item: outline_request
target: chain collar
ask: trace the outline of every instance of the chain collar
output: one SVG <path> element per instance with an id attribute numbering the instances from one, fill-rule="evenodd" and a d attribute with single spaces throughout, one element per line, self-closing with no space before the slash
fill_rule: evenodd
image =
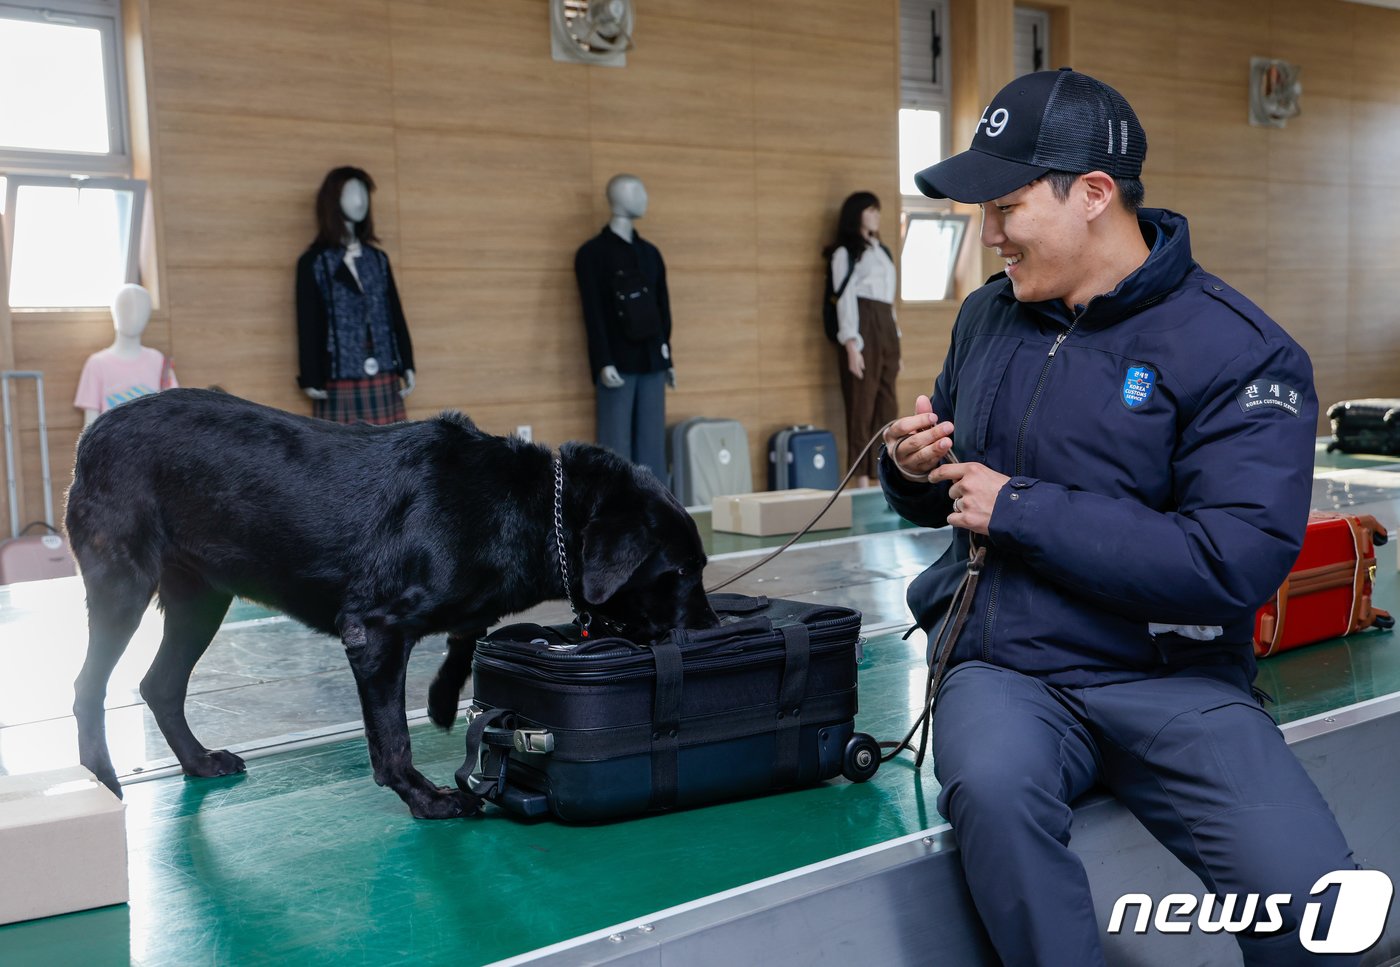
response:
<path id="1" fill-rule="evenodd" d="M 564 477 L 561 459 L 557 455 L 553 458 L 554 482 L 554 540 L 558 554 L 560 570 L 564 588 L 576 623 L 580 626 L 582 638 L 588 638 L 592 615 L 586 611 L 580 611 L 574 599 L 564 542 L 564 531 L 562 515 Z"/>

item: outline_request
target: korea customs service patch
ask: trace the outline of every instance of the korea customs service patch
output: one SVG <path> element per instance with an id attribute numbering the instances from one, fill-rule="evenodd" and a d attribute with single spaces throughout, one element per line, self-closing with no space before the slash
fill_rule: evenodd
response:
<path id="1" fill-rule="evenodd" d="M 1146 403 L 1152 396 L 1157 376 L 1154 370 L 1145 366 L 1130 366 L 1126 373 L 1121 392 L 1121 401 L 1130 409 L 1137 409 Z"/>
<path id="2" fill-rule="evenodd" d="M 1275 378 L 1261 377 L 1243 387 L 1236 396 L 1237 402 L 1245 414 L 1263 412 L 1271 408 L 1280 409 L 1299 417 L 1302 398 L 1299 391 Z"/>

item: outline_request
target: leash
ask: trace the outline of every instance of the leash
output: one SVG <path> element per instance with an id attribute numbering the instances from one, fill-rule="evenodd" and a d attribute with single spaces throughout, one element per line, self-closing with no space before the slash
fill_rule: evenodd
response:
<path id="1" fill-rule="evenodd" d="M 891 750 L 881 756 L 881 763 L 892 760 L 901 752 L 907 750 L 915 752 L 915 768 L 922 768 L 931 729 L 933 708 L 954 647 L 969 613 L 987 556 L 987 547 L 979 545 L 975 535 L 971 535 L 967 569 L 938 625 L 934 638 L 921 715 L 900 742 L 880 742 L 880 748 Z M 855 459 L 827 502 L 804 527 L 771 553 L 717 585 L 706 589 L 707 595 L 724 588 L 770 562 L 789 548 L 808 532 L 830 508 L 847 485 L 870 450 L 883 436 L 891 421 L 875 433 Z M 888 451 L 892 461 L 899 467 L 897 441 L 894 452 Z M 919 736 L 917 749 L 910 743 L 917 732 Z M 945 459 L 957 460 L 951 449 Z"/>
<path id="2" fill-rule="evenodd" d="M 853 476 L 872 447 L 882 439 L 884 432 L 894 422 L 891 421 L 877 431 L 857 456 L 829 499 L 807 524 L 783 544 L 771 553 L 720 583 L 705 589 L 705 593 L 710 594 L 718 591 L 737 581 L 770 562 L 789 548 L 809 532 L 833 504 Z M 897 462 L 897 458 L 891 455 L 891 459 Z"/>

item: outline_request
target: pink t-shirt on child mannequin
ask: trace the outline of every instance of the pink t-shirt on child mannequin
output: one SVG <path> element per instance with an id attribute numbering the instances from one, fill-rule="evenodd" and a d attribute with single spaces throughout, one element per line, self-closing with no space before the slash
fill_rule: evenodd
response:
<path id="1" fill-rule="evenodd" d="M 100 414 L 116 406 L 135 398 L 178 386 L 173 370 L 161 351 L 144 346 L 136 357 L 119 356 L 108 349 L 92 354 L 84 365 L 74 404 L 79 409 L 96 411 Z"/>

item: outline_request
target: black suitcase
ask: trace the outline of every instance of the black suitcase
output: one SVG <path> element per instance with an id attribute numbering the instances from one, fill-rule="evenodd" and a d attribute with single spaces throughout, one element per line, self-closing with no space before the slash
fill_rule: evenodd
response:
<path id="1" fill-rule="evenodd" d="M 593 822 L 816 784 L 839 775 L 863 782 L 877 770 L 881 752 L 873 737 L 855 731 L 860 612 L 845 607 L 717 593 L 710 600 L 724 620 L 720 627 L 702 631 L 674 631 L 661 641 L 644 646 L 616 636 L 579 640 L 575 626 L 510 625 L 478 641 L 473 662 L 473 704 L 468 714 L 467 760 L 457 774 L 458 786 L 524 818 L 552 815 L 567 822 Z"/>
<path id="2" fill-rule="evenodd" d="M 1328 408 L 1327 415 L 1331 424 L 1333 438 L 1328 447 L 1328 453 L 1339 450 L 1346 453 L 1400 455 L 1400 399 L 1385 399 L 1371 398 L 1337 402 Z"/>

